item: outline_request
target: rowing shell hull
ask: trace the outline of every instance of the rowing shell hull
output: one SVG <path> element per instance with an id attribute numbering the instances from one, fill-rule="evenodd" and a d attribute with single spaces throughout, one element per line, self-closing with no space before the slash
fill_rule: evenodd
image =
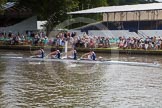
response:
<path id="1" fill-rule="evenodd" d="M 112 60 L 104 61 L 99 61 L 85 60 L 78 60 L 64 59 L 49 59 L 35 58 L 26 58 L 26 60 L 31 61 L 37 61 L 41 62 L 39 61 L 43 62 L 41 61 L 46 62 L 63 62 L 78 63 L 82 63 L 87 64 L 85 63 L 96 64 L 110 64 L 108 65 L 112 64 L 123 65 L 138 66 L 153 67 L 160 67 L 160 64 L 154 63 L 150 63 L 136 62 L 132 62 L 118 61 L 110 61 Z"/>

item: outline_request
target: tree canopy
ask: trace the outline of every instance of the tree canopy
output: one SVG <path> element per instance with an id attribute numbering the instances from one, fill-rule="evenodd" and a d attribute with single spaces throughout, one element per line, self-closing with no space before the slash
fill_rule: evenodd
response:
<path id="1" fill-rule="evenodd" d="M 2 5 L 6 3 L 6 0 L 0 0 L 0 14 L 3 12 Z"/>

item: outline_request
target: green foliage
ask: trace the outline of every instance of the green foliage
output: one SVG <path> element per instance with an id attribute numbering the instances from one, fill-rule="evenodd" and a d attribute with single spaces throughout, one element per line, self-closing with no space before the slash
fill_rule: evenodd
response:
<path id="1" fill-rule="evenodd" d="M 0 14 L 4 13 L 3 12 L 2 5 L 6 3 L 6 0 L 0 0 Z"/>
<path id="2" fill-rule="evenodd" d="M 79 6 L 79 10 L 87 9 L 97 7 L 103 6 L 107 6 L 107 0 L 77 0 L 79 1 L 78 8 Z"/>
<path id="3" fill-rule="evenodd" d="M 23 5 L 32 9 L 34 13 L 38 15 L 40 18 L 41 19 L 48 19 L 51 15 L 55 13 L 55 14 L 59 15 L 60 11 L 62 15 L 63 14 L 64 14 L 69 11 L 70 11 L 74 8 L 78 6 L 78 1 L 76 0 L 19 0 L 19 5 Z"/>
<path id="4" fill-rule="evenodd" d="M 155 0 L 107 0 L 107 2 L 110 6 L 115 5 L 125 5 L 136 4 L 147 3 L 158 2 Z"/>

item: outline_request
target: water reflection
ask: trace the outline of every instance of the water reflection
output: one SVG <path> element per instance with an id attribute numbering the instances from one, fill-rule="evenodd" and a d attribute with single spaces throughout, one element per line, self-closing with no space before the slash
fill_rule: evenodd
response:
<path id="1" fill-rule="evenodd" d="M 161 99 L 162 101 L 162 75 L 161 68 L 145 67 L 130 66 L 122 65 L 110 65 L 92 64 L 88 64 L 78 63 L 78 64 L 66 62 L 67 63 L 57 62 L 42 62 L 40 63 L 28 61 L 11 59 L 0 59 L 0 107 L 40 107 L 46 108 L 53 107 L 64 107 L 71 108 L 69 107 L 86 108 L 90 107 L 106 108 L 110 108 L 114 107 L 121 108 L 132 107 L 130 108 L 138 107 L 142 107 L 146 108 L 150 107 L 153 108 L 158 107 L 160 108 L 162 104 Z M 117 59 L 128 61 L 145 61 L 149 62 L 156 61 L 162 62 L 160 57 L 152 56 L 146 57 L 138 56 L 126 56 L 128 55 L 119 56 L 103 55 L 105 58 L 114 60 Z M 16 54 L 16 51 L 11 53 Z"/>

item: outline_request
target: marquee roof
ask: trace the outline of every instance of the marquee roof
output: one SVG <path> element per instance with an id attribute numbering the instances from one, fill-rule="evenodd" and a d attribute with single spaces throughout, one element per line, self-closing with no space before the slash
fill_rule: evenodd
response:
<path id="1" fill-rule="evenodd" d="M 115 6 L 101 7 L 95 8 L 84 10 L 72 12 L 68 12 L 68 14 L 83 14 L 98 13 L 107 13 L 122 12 L 129 12 L 138 11 L 142 11 L 157 10 L 162 10 L 162 3 L 151 3 L 147 4 L 143 4 L 129 5 Z"/>

